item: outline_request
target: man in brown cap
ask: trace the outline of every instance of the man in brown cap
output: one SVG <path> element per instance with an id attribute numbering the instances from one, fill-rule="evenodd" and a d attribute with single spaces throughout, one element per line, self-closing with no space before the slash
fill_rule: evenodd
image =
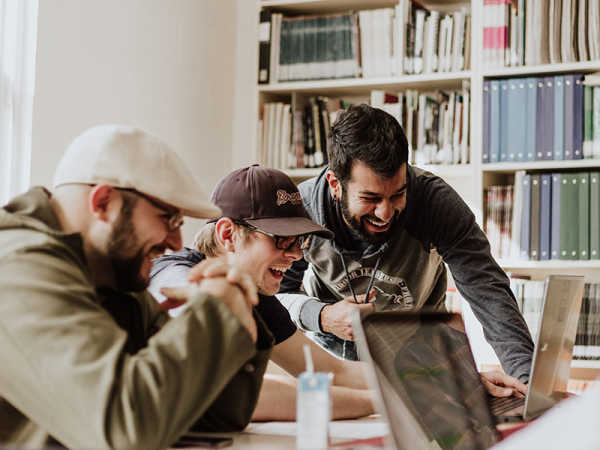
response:
<path id="1" fill-rule="evenodd" d="M 255 283 L 243 273 L 221 262 L 220 269 L 225 275 L 202 280 L 189 291 L 188 308 L 171 321 L 147 291 L 152 260 L 168 249 L 180 249 L 182 216 L 219 217 L 221 211 L 206 200 L 197 182 L 179 158 L 165 143 L 141 130 L 115 125 L 92 127 L 77 138 L 66 151 L 55 174 L 53 194 L 39 186 L 15 198 L 0 211 L 0 360 L 0 446 L 36 448 L 59 443 L 70 448 L 128 448 L 151 449 L 168 447 L 192 426 L 204 430 L 230 430 L 245 427 L 254 409 L 272 344 L 272 335 L 251 308 L 257 303 Z"/>
<path id="2" fill-rule="evenodd" d="M 296 328 L 288 312 L 274 295 L 279 291 L 280 283 L 287 269 L 302 256 L 302 252 L 314 235 L 330 240 L 334 234 L 307 218 L 298 189 L 286 174 L 278 170 L 252 165 L 232 172 L 219 181 L 210 199 L 223 211 L 222 217 L 205 225 L 197 235 L 193 249 L 186 248 L 179 252 L 161 257 L 155 261 L 149 290 L 161 300 L 160 287 L 188 285 L 188 278 L 195 279 L 198 269 L 190 269 L 197 264 L 224 258 L 232 264 L 246 268 L 258 287 L 259 303 L 255 309 L 276 338 L 271 360 L 293 375 L 299 375 L 305 368 L 302 345 L 310 346 L 316 370 L 334 373 L 332 390 L 333 418 L 349 418 L 363 416 L 374 412 L 370 393 L 366 388 L 361 363 L 336 358 L 315 344 Z M 296 378 L 267 374 L 253 418 L 257 420 L 294 420 L 296 411 Z"/>

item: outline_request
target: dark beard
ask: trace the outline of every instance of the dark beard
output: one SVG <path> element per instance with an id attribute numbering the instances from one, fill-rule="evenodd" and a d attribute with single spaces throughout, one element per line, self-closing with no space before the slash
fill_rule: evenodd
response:
<path id="1" fill-rule="evenodd" d="M 132 208 L 124 204 L 119 216 L 111 233 L 108 248 L 109 261 L 113 270 L 116 287 L 115 288 L 120 291 L 131 292 L 140 292 L 146 289 L 148 285 L 148 280 L 144 279 L 139 275 L 144 258 L 144 252 L 142 247 L 132 257 L 123 257 L 122 255 L 133 249 L 138 245 L 136 236 L 131 217 Z"/>
<path id="2" fill-rule="evenodd" d="M 397 210 L 391 222 L 390 227 L 387 231 L 374 234 L 367 232 L 364 224 L 365 216 L 363 216 L 358 220 L 352 216 L 349 207 L 349 203 L 347 195 L 346 196 L 347 189 L 343 188 L 341 194 L 341 199 L 340 204 L 343 217 L 353 231 L 359 234 L 362 240 L 370 244 L 378 244 L 387 241 L 391 235 L 394 223 L 398 218 L 398 213 Z"/>

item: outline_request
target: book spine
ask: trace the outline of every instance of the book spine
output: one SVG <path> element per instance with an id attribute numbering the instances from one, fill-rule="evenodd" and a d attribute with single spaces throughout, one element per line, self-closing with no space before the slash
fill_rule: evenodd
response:
<path id="1" fill-rule="evenodd" d="M 589 244 L 590 242 L 590 259 L 600 259 L 600 172 L 596 171 L 590 172 L 590 186 L 589 209 L 590 235 Z"/>
<path id="2" fill-rule="evenodd" d="M 540 202 L 540 260 L 546 260 L 550 259 L 551 253 L 551 204 L 552 174 L 542 174 L 541 177 Z"/>
<path id="3" fill-rule="evenodd" d="M 540 186 L 540 174 L 533 174 L 531 177 L 531 206 L 530 229 L 530 260 L 540 260 L 540 195 L 541 191 Z"/>
<path id="4" fill-rule="evenodd" d="M 524 260 L 529 259 L 530 251 L 530 225 L 531 203 L 531 175 L 525 173 L 523 179 L 521 219 L 520 240 L 520 258 Z"/>
<path id="5" fill-rule="evenodd" d="M 590 176 L 589 172 L 581 172 L 579 175 L 578 186 L 579 184 L 579 207 L 578 228 L 579 226 L 578 241 L 579 248 L 578 257 L 581 260 L 590 260 L 590 213 L 589 209 L 590 187 Z"/>
<path id="6" fill-rule="evenodd" d="M 556 76 L 554 80 L 554 136 L 553 140 L 554 148 L 554 153 L 553 160 L 563 160 L 564 158 L 563 152 L 564 144 L 564 76 Z"/>
<path id="7" fill-rule="evenodd" d="M 258 83 L 261 84 L 269 83 L 270 48 L 271 40 L 271 12 L 268 10 L 263 10 L 260 12 L 259 27 L 259 60 Z"/>
<path id="8" fill-rule="evenodd" d="M 552 187 L 551 200 L 552 204 L 551 209 L 551 259 L 560 259 L 561 220 L 561 197 L 562 175 L 559 173 L 552 173 Z"/>

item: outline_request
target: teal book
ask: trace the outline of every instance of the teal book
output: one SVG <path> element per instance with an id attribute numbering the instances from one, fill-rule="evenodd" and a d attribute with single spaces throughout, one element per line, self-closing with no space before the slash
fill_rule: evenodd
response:
<path id="1" fill-rule="evenodd" d="M 579 215 L 579 173 L 568 173 L 566 176 L 567 185 L 563 184 L 567 200 L 566 208 L 562 209 L 562 213 L 566 216 L 565 230 L 566 236 L 566 241 L 565 245 L 567 260 L 575 260 L 579 259 L 579 229 L 578 225 Z"/>
<path id="2" fill-rule="evenodd" d="M 589 172 L 581 172 L 579 175 L 578 186 L 579 184 L 579 203 L 578 201 L 579 211 L 578 226 L 579 230 L 578 237 L 579 247 L 578 258 L 581 260 L 590 260 L 590 248 L 589 244 L 590 232 L 590 215 L 589 210 L 590 188 L 590 176 Z"/>
<path id="3" fill-rule="evenodd" d="M 589 240 L 590 248 L 590 259 L 600 259 L 600 172 L 596 171 L 590 172 L 590 185 L 589 208 L 590 236 Z"/>
<path id="4" fill-rule="evenodd" d="M 593 86 L 584 86 L 584 100 L 583 123 L 583 157 L 586 159 L 591 159 L 593 155 Z"/>
<path id="5" fill-rule="evenodd" d="M 560 245 L 561 203 L 561 193 L 562 175 L 556 172 L 552 174 L 551 213 L 551 259 L 560 259 Z"/>

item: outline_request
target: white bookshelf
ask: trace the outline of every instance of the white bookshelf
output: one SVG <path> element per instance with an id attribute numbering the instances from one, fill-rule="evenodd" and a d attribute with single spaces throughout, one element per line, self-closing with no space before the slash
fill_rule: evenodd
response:
<path id="1" fill-rule="evenodd" d="M 548 161 L 482 164 L 483 123 L 483 83 L 485 79 L 576 72 L 587 73 L 600 71 L 600 61 L 596 61 L 491 69 L 485 67 L 482 59 L 483 49 L 483 2 L 479 0 L 423 0 L 424 6 L 443 12 L 454 11 L 465 5 L 470 11 L 472 27 L 471 34 L 471 68 L 466 71 L 451 73 L 437 73 L 421 75 L 404 75 L 387 78 L 362 78 L 290 82 L 262 85 L 257 84 L 256 70 L 254 74 L 254 93 L 258 105 L 268 102 L 289 99 L 294 95 L 354 96 L 368 98 L 370 91 L 376 89 L 392 92 L 410 89 L 424 90 L 459 88 L 464 80 L 470 82 L 470 163 L 449 166 L 433 165 L 424 167 L 443 178 L 456 189 L 472 209 L 479 223 L 483 222 L 483 189 L 491 184 L 512 182 L 514 173 L 519 170 L 551 170 L 600 168 L 600 160 Z M 396 4 L 395 0 L 255 0 L 257 17 L 261 8 L 269 8 L 285 14 L 315 14 L 392 7 Z M 583 274 L 588 282 L 600 282 L 600 261 L 552 261 L 499 261 L 500 265 L 508 271 L 528 274 L 534 279 L 544 279 L 546 275 L 554 273 Z M 294 180 L 299 181 L 318 175 L 322 169 L 291 169 L 285 170 Z M 580 371 L 600 375 L 600 363 L 592 361 L 576 361 L 573 366 Z M 248 120 L 258 121 L 258 106 Z M 249 143 L 251 153 L 255 154 L 256 138 Z M 256 44 L 258 33 L 258 18 L 255 33 L 252 37 Z M 258 55 L 258 47 L 255 43 L 254 54 Z"/>

